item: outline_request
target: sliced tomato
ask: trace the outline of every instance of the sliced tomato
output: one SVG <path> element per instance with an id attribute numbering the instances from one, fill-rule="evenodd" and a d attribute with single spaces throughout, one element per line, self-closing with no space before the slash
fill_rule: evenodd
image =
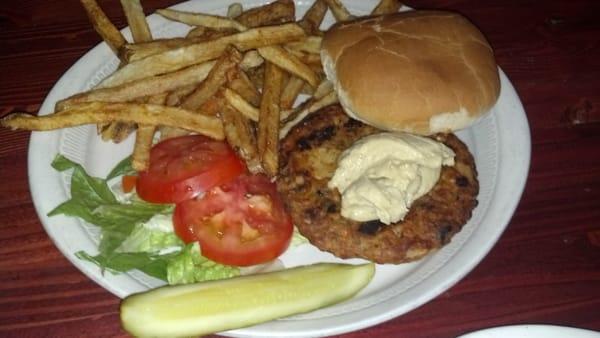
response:
<path id="1" fill-rule="evenodd" d="M 132 191 L 135 187 L 136 186 L 137 176 L 131 175 L 124 175 L 122 178 L 122 189 L 124 193 L 128 193 Z"/>
<path id="2" fill-rule="evenodd" d="M 206 257 L 217 262 L 228 265 L 245 266 L 267 262 L 274 259 L 286 250 L 290 242 L 293 230 L 291 218 L 285 211 L 275 185 L 265 175 L 241 175 L 235 180 L 212 189 L 200 197 L 177 204 L 173 216 L 175 231 L 185 242 L 199 241 L 202 253 Z"/>
<path id="3" fill-rule="evenodd" d="M 195 197 L 213 187 L 228 182 L 247 170 L 244 164 L 226 142 L 218 141 L 199 135 L 189 135 L 165 140 L 157 144 L 151 149 L 149 170 L 139 173 L 136 186 L 137 194 L 144 200 L 155 203 L 175 203 Z"/>

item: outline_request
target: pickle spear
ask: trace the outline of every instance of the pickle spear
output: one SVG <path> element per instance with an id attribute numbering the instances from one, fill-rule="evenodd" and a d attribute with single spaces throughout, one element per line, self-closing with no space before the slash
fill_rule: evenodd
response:
<path id="1" fill-rule="evenodd" d="M 372 263 L 360 265 L 322 263 L 267 273 L 233 278 L 226 280 L 205 282 L 194 284 L 161 287 L 147 292 L 131 295 L 121 302 L 120 313 L 123 328 L 132 335 L 145 337 L 154 336 L 165 336 L 176 337 L 201 335 L 249 326 L 279 318 L 314 310 L 346 300 L 354 295 L 367 285 L 374 275 L 375 267 Z"/>

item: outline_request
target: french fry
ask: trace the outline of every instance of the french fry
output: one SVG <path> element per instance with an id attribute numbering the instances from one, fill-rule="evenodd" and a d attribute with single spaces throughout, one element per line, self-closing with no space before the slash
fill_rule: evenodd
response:
<path id="1" fill-rule="evenodd" d="M 251 173 L 257 173 L 264 172 L 258 154 L 256 146 L 256 139 L 251 121 L 227 104 L 222 102 L 220 106 L 220 110 L 225 136 L 227 141 L 241 158 L 245 161 L 248 168 Z"/>
<path id="2" fill-rule="evenodd" d="M 332 83 L 326 79 L 325 79 L 318 85 L 313 94 L 314 99 L 320 99 L 334 90 L 333 83 Z"/>
<path id="3" fill-rule="evenodd" d="M 275 64 L 279 67 L 301 78 L 307 82 L 312 86 L 317 86 L 319 82 L 319 78 L 312 69 L 302 62 L 296 57 L 280 46 L 267 46 L 258 48 L 258 52 L 263 58 Z"/>
<path id="4" fill-rule="evenodd" d="M 191 112 L 183 109 L 158 105 L 131 103 L 116 103 L 90 102 L 75 105 L 60 113 L 41 116 L 35 116 L 23 113 L 12 114 L 0 120 L 1 125 L 8 128 L 44 131 L 89 124 L 105 123 L 115 121 L 152 125 L 161 125 L 185 129 L 220 140 L 224 139 L 224 135 L 221 121 L 217 118 Z"/>
<path id="5" fill-rule="evenodd" d="M 257 27 L 291 22 L 295 21 L 295 6 L 293 0 L 278 0 L 269 4 L 252 8 L 243 12 L 238 16 L 236 17 L 236 21 L 247 27 Z"/>
<path id="6" fill-rule="evenodd" d="M 316 0 L 307 11 L 303 17 L 298 23 L 305 31 L 308 34 L 314 35 L 318 35 L 322 34 L 320 27 L 329 6 L 322 0 Z"/>
<path id="7" fill-rule="evenodd" d="M 267 62 L 265 66 L 265 75 L 263 93 L 260 109 L 257 138 L 257 142 L 258 150 L 262 165 L 268 175 L 272 177 L 277 175 L 278 169 L 278 148 L 280 117 L 280 110 L 279 103 L 282 87 L 283 70 L 271 62 Z"/>
<path id="8" fill-rule="evenodd" d="M 144 42 L 152 40 L 152 36 L 150 30 L 146 21 L 144 13 L 139 0 L 121 0 L 121 4 L 127 19 L 132 35 L 134 42 Z M 136 129 L 136 125 L 129 125 L 122 122 L 113 122 L 106 126 L 98 126 L 103 140 L 112 140 L 116 143 L 123 141 L 132 131 Z"/>
<path id="9" fill-rule="evenodd" d="M 157 126 L 141 124 L 137 128 L 133 153 L 132 154 L 132 167 L 138 171 L 143 171 L 147 169 L 149 165 L 150 151 L 153 143 L 154 135 L 157 129 Z M 160 105 L 164 104 L 166 97 L 166 93 L 153 96 L 148 99 L 148 103 Z"/>
<path id="10" fill-rule="evenodd" d="M 119 53 L 119 57 L 127 62 L 134 62 L 152 55 L 156 54 L 177 48 L 190 45 L 199 41 L 193 38 L 171 38 L 169 39 L 157 39 L 149 42 L 128 44 L 123 45 Z"/>
<path id="11" fill-rule="evenodd" d="M 232 28 L 242 32 L 246 27 L 235 20 L 225 17 L 200 13 L 195 13 L 179 11 L 171 9 L 158 9 L 156 13 L 168 19 L 194 26 L 200 26 L 217 29 L 228 29 Z"/>
<path id="12" fill-rule="evenodd" d="M 191 84 L 193 85 L 188 85 L 180 87 L 170 92 L 167 96 L 165 103 L 165 105 L 170 106 L 179 106 L 185 97 L 190 94 L 195 90 L 197 86 L 196 84 Z"/>
<path id="13" fill-rule="evenodd" d="M 308 36 L 304 39 L 296 42 L 292 42 L 285 45 L 285 49 L 291 50 L 310 53 L 315 54 L 320 54 L 322 39 L 323 37 L 311 35 L 313 36 Z"/>
<path id="14" fill-rule="evenodd" d="M 398 12 L 398 10 L 402 7 L 402 3 L 400 1 L 396 0 L 380 0 L 380 1 L 376 7 L 372 10 L 371 15 L 380 15 L 393 13 Z"/>
<path id="15" fill-rule="evenodd" d="M 112 141 L 117 144 L 125 140 L 130 134 L 136 130 L 137 126 L 134 124 L 130 124 L 120 121 L 114 121 L 98 125 L 98 129 L 100 134 L 103 141 Z"/>
<path id="16" fill-rule="evenodd" d="M 125 102 L 134 100 L 142 97 L 155 95 L 161 93 L 175 91 L 183 87 L 192 86 L 193 89 L 200 83 L 205 80 L 215 63 L 215 61 L 209 61 L 204 63 L 192 66 L 170 73 L 144 78 L 113 87 L 96 89 L 74 95 L 70 97 L 57 102 L 55 111 L 61 111 L 76 103 L 96 101 L 109 102 Z"/>
<path id="17" fill-rule="evenodd" d="M 239 50 L 244 51 L 270 45 L 274 45 L 298 40 L 304 38 L 304 32 L 295 22 L 276 26 L 253 28 L 246 31 L 207 42 L 202 42 L 152 55 L 137 61 L 129 63 L 115 72 L 99 84 L 98 88 L 115 86 L 127 82 L 150 76 L 171 72 L 191 65 L 200 63 L 219 57 L 228 44 L 232 44 Z"/>
<path id="18" fill-rule="evenodd" d="M 226 50 L 216 62 L 206 79 L 200 83 L 197 89 L 185 98 L 181 105 L 182 108 L 193 111 L 197 109 L 207 100 L 218 92 L 219 88 L 227 82 L 227 73 L 241 62 L 242 58 L 242 54 L 233 47 L 229 45 Z"/>
<path id="19" fill-rule="evenodd" d="M 245 53 L 243 58 L 240 64 L 240 68 L 244 70 L 249 70 L 247 69 L 255 68 L 261 66 L 264 62 L 264 60 L 256 50 L 250 50 Z"/>
<path id="20" fill-rule="evenodd" d="M 232 90 L 228 88 L 223 88 L 221 93 L 227 104 L 234 108 L 247 118 L 253 121 L 258 121 L 260 113 L 259 109 L 254 106 L 247 101 L 239 94 Z"/>
<path id="21" fill-rule="evenodd" d="M 322 67 L 321 59 L 320 58 L 320 54 L 316 54 L 304 52 L 297 50 L 291 49 L 287 49 L 288 53 L 292 54 L 295 57 L 302 63 L 310 67 L 316 73 L 321 73 Z"/>
<path id="22" fill-rule="evenodd" d="M 95 0 L 80 0 L 87 14 L 89 19 L 95 30 L 113 51 L 118 55 L 120 48 L 127 42 L 120 32 L 110 21 L 106 15 L 99 6 Z"/>
<path id="23" fill-rule="evenodd" d="M 292 111 L 283 122 L 283 125 L 280 131 L 279 136 L 280 139 L 286 136 L 291 128 L 294 126 L 307 116 L 326 106 L 336 103 L 338 99 L 335 91 L 332 91 L 316 101 L 314 98 L 309 99 L 301 105 Z"/>
<path id="24" fill-rule="evenodd" d="M 295 76 L 291 76 L 284 87 L 281 96 L 280 101 L 280 105 L 281 109 L 290 109 L 294 104 L 304 85 L 304 80 L 301 79 Z"/>
<path id="25" fill-rule="evenodd" d="M 247 101 L 254 106 L 259 106 L 261 97 L 260 93 L 253 84 L 245 72 L 239 68 L 234 69 L 236 70 L 228 72 L 228 80 L 227 80 L 229 88 L 236 92 L 241 96 Z"/>
<path id="26" fill-rule="evenodd" d="M 346 21 L 354 19 L 355 18 L 357 18 L 351 14 L 350 13 L 342 3 L 340 0 L 324 0 L 327 4 L 336 20 L 336 21 L 340 22 L 341 21 Z"/>
<path id="27" fill-rule="evenodd" d="M 136 134 L 134 148 L 132 155 L 132 167 L 137 171 L 145 171 L 148 167 L 150 150 L 156 129 L 156 126 L 139 124 Z"/>
<path id="28" fill-rule="evenodd" d="M 160 139 L 158 140 L 162 141 L 171 138 L 188 135 L 189 131 L 180 128 L 164 126 L 161 126 L 158 128 L 160 133 Z"/>
<path id="29" fill-rule="evenodd" d="M 186 38 L 191 38 L 195 37 L 204 36 L 205 35 L 208 28 L 201 26 L 195 26 L 186 34 Z"/>
<path id="30" fill-rule="evenodd" d="M 243 6 L 239 3 L 233 3 L 228 6 L 227 17 L 232 19 L 236 18 L 243 13 Z"/>
<path id="31" fill-rule="evenodd" d="M 128 22 L 132 35 L 133 39 L 136 43 L 150 41 L 152 40 L 152 35 L 149 28 L 141 5 L 140 0 L 121 0 L 121 4 Z"/>

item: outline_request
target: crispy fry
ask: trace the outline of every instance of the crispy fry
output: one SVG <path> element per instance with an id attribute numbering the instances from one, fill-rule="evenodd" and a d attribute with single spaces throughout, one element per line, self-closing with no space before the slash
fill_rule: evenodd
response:
<path id="1" fill-rule="evenodd" d="M 380 0 L 380 1 L 376 7 L 375 7 L 371 13 L 371 15 L 380 15 L 398 12 L 398 10 L 402 7 L 402 3 L 400 1 L 396 0 Z"/>
<path id="2" fill-rule="evenodd" d="M 304 29 L 307 34 L 319 35 L 322 34 L 320 27 L 328 8 L 327 4 L 322 0 L 316 0 L 313 4 L 307 11 L 303 17 L 298 23 Z"/>
<path id="3" fill-rule="evenodd" d="M 308 36 L 304 39 L 296 42 L 292 42 L 285 45 L 285 49 L 291 50 L 310 53 L 315 54 L 320 54 L 322 39 L 320 36 L 316 36 Z"/>
<path id="4" fill-rule="evenodd" d="M 148 125 L 140 124 L 137 129 L 133 153 L 132 154 L 132 167 L 138 171 L 143 171 L 147 169 L 149 165 L 150 153 L 157 127 L 153 125 Z M 160 105 L 164 104 L 166 97 L 166 93 L 162 93 L 151 97 L 146 101 L 151 104 L 155 104 Z"/>
<path id="5" fill-rule="evenodd" d="M 119 49 L 127 42 L 120 32 L 110 21 L 95 0 L 80 0 L 86 12 L 91 23 L 96 31 L 113 51 L 118 55 Z"/>
<path id="6" fill-rule="evenodd" d="M 313 94 L 314 99 L 320 99 L 334 90 L 333 84 L 329 81 L 325 79 L 318 85 Z"/>
<path id="7" fill-rule="evenodd" d="M 219 102 L 220 98 L 217 96 L 213 96 L 208 99 L 200 106 L 199 110 L 204 114 L 210 116 L 218 116 L 219 110 Z"/>
<path id="8" fill-rule="evenodd" d="M 152 35 L 148 26 L 143 9 L 141 5 L 140 0 L 121 0 L 121 4 L 127 19 L 132 35 L 134 42 L 144 42 L 152 40 Z"/>
<path id="9" fill-rule="evenodd" d="M 164 126 L 160 126 L 159 129 L 160 135 L 160 139 L 158 140 L 162 141 L 171 138 L 188 135 L 189 131 L 179 128 Z"/>
<path id="10" fill-rule="evenodd" d="M 165 105 L 170 106 L 179 106 L 184 98 L 195 90 L 197 86 L 196 84 L 191 84 L 193 85 L 188 85 L 180 87 L 170 92 L 167 96 L 165 103 Z"/>
<path id="11" fill-rule="evenodd" d="M 23 113 L 12 114 L 0 120 L 1 126 L 17 129 L 38 130 L 43 131 L 88 124 L 105 123 L 115 121 L 154 125 L 162 125 L 181 128 L 218 139 L 224 139 L 222 124 L 219 119 L 188 111 L 183 109 L 158 105 L 130 103 L 114 103 L 90 102 L 75 105 L 60 113 L 41 116 L 35 116 Z"/>
<path id="12" fill-rule="evenodd" d="M 262 92 L 264 75 L 264 67 L 257 67 L 252 69 L 246 70 L 248 77 L 252 83 L 255 88 Z"/>
<path id="13" fill-rule="evenodd" d="M 239 3 L 233 3 L 228 6 L 227 17 L 230 18 L 236 18 L 243 13 L 243 6 Z"/>
<path id="14" fill-rule="evenodd" d="M 244 70 L 246 70 L 257 67 L 263 64 L 264 60 L 256 50 L 250 50 L 245 53 L 243 58 L 240 64 L 240 68 Z"/>
<path id="15" fill-rule="evenodd" d="M 256 146 L 256 139 L 253 127 L 251 121 L 237 111 L 226 103 L 221 103 L 220 108 L 221 116 L 223 123 L 224 131 L 226 139 L 231 146 L 241 158 L 245 161 L 248 168 L 251 173 L 259 173 L 264 171 L 261 165 Z"/>
<path id="16" fill-rule="evenodd" d="M 272 176 L 276 176 L 278 171 L 278 150 L 280 110 L 279 103 L 282 87 L 283 70 L 271 62 L 267 62 L 265 66 L 265 75 L 263 93 L 260 109 L 257 139 L 258 149 L 262 165 L 268 175 Z"/>
<path id="17" fill-rule="evenodd" d="M 279 135 L 280 139 L 284 137 L 288 133 L 290 129 L 307 116 L 328 105 L 338 102 L 338 99 L 335 91 L 332 91 L 316 101 L 314 98 L 310 98 L 298 107 L 288 114 L 287 118 L 283 120 L 283 126 L 280 131 Z"/>
<path id="18" fill-rule="evenodd" d="M 297 50 L 291 49 L 286 50 L 294 56 L 301 62 L 305 64 L 313 69 L 313 71 L 320 73 L 322 68 L 322 62 L 321 64 L 320 54 L 316 54 L 304 52 Z"/>
<path id="19" fill-rule="evenodd" d="M 165 92 L 175 91 L 183 87 L 191 86 L 194 88 L 206 78 L 216 62 L 214 61 L 209 61 L 204 63 L 188 67 L 174 72 L 161 75 L 153 76 L 130 82 L 114 87 L 95 89 L 83 93 L 77 94 L 57 102 L 55 111 L 61 111 L 75 103 L 96 101 L 109 102 L 127 102 L 142 97 L 154 95 Z"/>
<path id="20" fill-rule="evenodd" d="M 153 41 L 142 43 L 127 44 L 123 45 L 119 53 L 120 58 L 128 62 L 134 62 L 149 56 L 177 48 L 185 46 L 198 42 L 193 38 L 171 38 L 169 39 L 157 39 Z"/>
<path id="21" fill-rule="evenodd" d="M 335 18 L 337 22 L 351 20 L 355 18 L 356 17 L 350 14 L 350 13 L 342 3 L 340 0 L 324 0 L 327 4 Z"/>
<path id="22" fill-rule="evenodd" d="M 261 95 L 249 78 L 245 72 L 241 68 L 236 68 L 235 70 L 228 73 L 228 80 L 227 80 L 229 88 L 236 92 L 241 96 L 247 101 L 254 106 L 259 106 L 260 104 Z"/>
<path id="23" fill-rule="evenodd" d="M 139 0 L 121 0 L 121 4 L 127 19 L 132 35 L 134 42 L 144 42 L 152 40 L 152 36 L 150 30 L 146 21 L 144 13 Z M 101 135 L 103 140 L 112 140 L 116 143 L 119 143 L 129 136 L 132 131 L 136 129 L 135 125 L 115 121 L 106 126 L 98 126 L 101 130 Z"/>
<path id="24" fill-rule="evenodd" d="M 169 72 L 216 58 L 224 51 L 227 45 L 232 44 L 241 51 L 298 40 L 304 38 L 304 32 L 296 23 L 290 23 L 277 26 L 255 28 L 208 42 L 202 42 L 152 55 L 124 66 L 100 83 L 99 87 L 109 87 L 146 77 Z"/>
<path id="25" fill-rule="evenodd" d="M 221 93 L 227 104 L 228 104 L 234 108 L 247 118 L 258 122 L 260 113 L 259 109 L 254 106 L 243 98 L 240 94 L 229 88 L 223 88 Z"/>
<path id="26" fill-rule="evenodd" d="M 229 46 L 217 61 L 207 77 L 198 87 L 195 91 L 185 98 L 181 105 L 182 108 L 193 111 L 197 110 L 203 103 L 218 92 L 219 88 L 227 82 L 227 73 L 241 62 L 242 58 L 242 54 L 238 50 L 231 46 Z"/>
<path id="27" fill-rule="evenodd" d="M 236 19 L 238 22 L 247 27 L 254 27 L 278 24 L 295 21 L 295 6 L 293 0 L 278 0 L 269 4 L 247 10 L 240 14 Z"/>
<path id="28" fill-rule="evenodd" d="M 168 19 L 194 26 L 200 26 L 217 29 L 226 29 L 233 28 L 239 31 L 243 31 L 247 28 L 238 22 L 229 18 L 219 16 L 200 13 L 195 13 L 179 11 L 171 9 L 160 9 L 156 11 L 156 13 Z"/>
<path id="29" fill-rule="evenodd" d="M 156 129 L 156 126 L 148 125 L 142 125 L 142 124 L 137 127 L 134 149 L 132 155 L 132 166 L 135 170 L 139 171 L 143 171 L 148 168 L 150 149 L 151 149 L 152 143 Z"/>
<path id="30" fill-rule="evenodd" d="M 291 76 L 284 87 L 281 95 L 280 102 L 281 109 L 290 109 L 294 104 L 304 85 L 304 80 L 301 79 L 295 76 Z"/>
<path id="31" fill-rule="evenodd" d="M 201 26 L 195 26 L 186 34 L 186 38 L 191 38 L 195 37 L 204 36 L 206 33 L 208 29 L 208 28 Z"/>
<path id="32" fill-rule="evenodd" d="M 117 144 L 125 140 L 131 133 L 135 131 L 137 127 L 135 124 L 131 124 L 125 123 L 121 121 L 113 121 L 108 123 L 97 125 L 100 130 L 100 134 L 103 141 L 112 141 Z"/>
<path id="33" fill-rule="evenodd" d="M 319 78 L 312 69 L 302 62 L 296 57 L 280 46 L 267 46 L 258 48 L 258 51 L 261 56 L 267 60 L 275 64 L 279 67 L 301 78 L 313 86 L 317 86 L 319 82 Z"/>

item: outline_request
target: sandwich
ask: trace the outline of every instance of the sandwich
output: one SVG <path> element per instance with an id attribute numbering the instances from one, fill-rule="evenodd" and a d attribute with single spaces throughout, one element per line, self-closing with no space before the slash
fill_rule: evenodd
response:
<path id="1" fill-rule="evenodd" d="M 470 218 L 476 205 L 479 188 L 474 158 L 467 147 L 453 132 L 473 125 L 490 111 L 499 96 L 500 86 L 498 70 L 492 50 L 482 33 L 464 17 L 456 13 L 436 11 L 414 11 L 360 19 L 335 25 L 324 35 L 321 54 L 325 72 L 337 92 L 340 104 L 326 107 L 303 120 L 290 131 L 281 143 L 281 170 L 277 184 L 287 208 L 300 232 L 314 245 L 341 258 L 362 258 L 379 263 L 401 263 L 416 260 L 448 243 Z"/>

